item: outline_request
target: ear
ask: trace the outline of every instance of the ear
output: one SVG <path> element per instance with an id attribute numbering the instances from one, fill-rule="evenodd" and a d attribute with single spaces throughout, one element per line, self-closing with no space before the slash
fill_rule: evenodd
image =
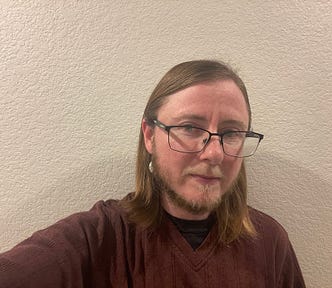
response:
<path id="1" fill-rule="evenodd" d="M 141 126 L 143 135 L 144 137 L 144 141 L 146 149 L 148 152 L 148 153 L 152 154 L 154 137 L 154 130 L 152 126 L 150 125 L 149 124 L 146 119 L 143 119 L 142 122 Z"/>

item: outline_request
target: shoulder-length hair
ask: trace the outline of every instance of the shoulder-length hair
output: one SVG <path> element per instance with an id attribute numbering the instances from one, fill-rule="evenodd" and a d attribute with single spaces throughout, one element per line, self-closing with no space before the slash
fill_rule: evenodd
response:
<path id="1" fill-rule="evenodd" d="M 246 102 L 249 116 L 249 121 L 248 130 L 251 126 L 251 111 L 247 91 L 245 86 L 242 80 L 232 68 L 221 62 L 209 60 L 197 60 L 182 63 L 177 65 L 167 72 L 157 85 L 151 95 L 147 103 L 144 113 L 143 118 L 150 122 L 157 117 L 159 108 L 164 104 L 167 97 L 181 90 L 199 83 L 208 82 L 212 82 L 220 80 L 232 80 L 238 87 L 241 91 Z M 160 202 L 160 198 L 163 188 L 150 171 L 148 167 L 151 160 L 151 156 L 147 151 L 145 147 L 143 134 L 140 130 L 136 167 L 136 191 L 129 196 L 123 199 L 121 203 L 127 211 L 130 220 L 144 227 L 157 227 L 162 218 L 163 210 Z M 244 163 L 243 162 L 237 178 L 232 186 L 224 196 L 220 205 L 215 211 L 219 233 L 219 241 L 225 243 L 229 243 L 241 236 L 254 236 L 256 232 L 254 227 L 249 217 L 247 202 L 247 181 Z"/>

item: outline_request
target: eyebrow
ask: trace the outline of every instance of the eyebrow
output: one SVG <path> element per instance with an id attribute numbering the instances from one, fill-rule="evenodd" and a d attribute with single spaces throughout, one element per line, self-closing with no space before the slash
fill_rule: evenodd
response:
<path id="1" fill-rule="evenodd" d="M 205 117 L 197 115 L 189 114 L 185 114 L 174 118 L 175 121 L 186 120 L 194 120 L 202 122 L 207 122 L 207 119 Z"/>
<path id="2" fill-rule="evenodd" d="M 242 128 L 240 129 L 246 130 L 248 125 L 245 125 L 245 123 L 241 121 L 237 120 L 229 119 L 231 120 L 226 120 L 221 122 L 222 125 L 232 125 L 237 126 Z"/>
<path id="3" fill-rule="evenodd" d="M 189 114 L 185 114 L 174 118 L 175 121 L 186 120 L 195 120 L 201 122 L 208 122 L 208 121 L 205 117 L 198 115 Z M 233 119 L 227 119 L 229 120 L 225 120 L 219 123 L 219 125 L 223 126 L 228 125 L 237 126 L 244 130 L 245 130 L 248 128 L 246 124 L 242 121 L 237 120 Z"/>

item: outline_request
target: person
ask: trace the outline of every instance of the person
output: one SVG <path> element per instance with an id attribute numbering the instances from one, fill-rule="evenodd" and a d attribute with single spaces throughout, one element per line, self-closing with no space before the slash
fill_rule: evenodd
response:
<path id="1" fill-rule="evenodd" d="M 72 215 L 37 233 L 0 256 L 0 286 L 4 288 L 25 287 L 239 287 L 251 288 L 268 287 L 305 287 L 301 271 L 295 254 L 286 232 L 281 225 L 269 216 L 247 205 L 247 185 L 244 159 L 253 155 L 264 136 L 251 130 L 252 116 L 246 88 L 240 77 L 227 64 L 212 60 L 196 60 L 178 64 L 165 74 L 152 93 L 145 108 L 140 131 L 136 167 L 136 190 L 120 200 L 98 201 L 91 210 Z"/>

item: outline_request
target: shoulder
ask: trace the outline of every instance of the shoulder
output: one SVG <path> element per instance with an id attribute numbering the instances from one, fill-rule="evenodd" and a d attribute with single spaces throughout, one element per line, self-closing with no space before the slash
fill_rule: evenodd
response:
<path id="1" fill-rule="evenodd" d="M 257 237 L 262 240 L 269 242 L 273 245 L 278 245 L 282 244 L 282 246 L 288 246 L 289 241 L 288 234 L 284 228 L 277 220 L 265 213 L 256 209 L 249 207 L 249 211 L 250 219 L 254 225 L 257 231 L 258 235 Z"/>
<path id="2" fill-rule="evenodd" d="M 79 218 L 84 222 L 90 223 L 91 222 L 95 224 L 102 223 L 108 227 L 110 226 L 118 225 L 122 223 L 122 225 L 128 222 L 127 219 L 126 213 L 122 207 L 119 200 L 111 199 L 107 200 L 101 200 L 95 203 L 92 208 L 88 211 L 79 213 L 76 214 L 78 218 Z M 75 213 L 74 216 L 75 217 Z"/>
<path id="3" fill-rule="evenodd" d="M 89 212 L 96 213 L 96 214 L 105 215 L 106 217 L 117 216 L 121 216 L 123 213 L 123 208 L 122 210 L 120 203 L 119 205 L 119 200 L 111 199 L 107 200 L 101 200 L 95 203 Z"/>
<path id="4" fill-rule="evenodd" d="M 301 270 L 298 263 L 295 253 L 286 231 L 280 223 L 270 216 L 253 208 L 249 208 L 250 219 L 254 224 L 258 234 L 254 242 L 257 243 L 257 247 L 264 251 L 266 265 L 272 265 L 273 273 L 270 273 L 270 282 L 278 283 L 278 287 L 305 287 L 305 286 Z"/>
<path id="5" fill-rule="evenodd" d="M 37 231 L 25 241 L 31 242 L 35 241 L 41 244 L 48 246 L 49 241 L 56 244 L 60 243 L 61 245 L 71 243 L 69 244 L 79 243 L 83 246 L 94 241 L 98 242 L 111 236 L 115 229 L 114 227 L 120 226 L 118 223 L 124 222 L 124 213 L 121 208 L 118 200 L 109 200 L 105 201 L 101 200 L 101 201 L 96 202 L 90 210 L 75 213 L 60 220 L 47 228 Z"/>
<path id="6" fill-rule="evenodd" d="M 249 207 L 249 212 L 250 218 L 253 223 L 257 229 L 269 229 L 284 232 L 286 232 L 282 225 L 275 219 L 269 215 L 252 207 Z"/>

